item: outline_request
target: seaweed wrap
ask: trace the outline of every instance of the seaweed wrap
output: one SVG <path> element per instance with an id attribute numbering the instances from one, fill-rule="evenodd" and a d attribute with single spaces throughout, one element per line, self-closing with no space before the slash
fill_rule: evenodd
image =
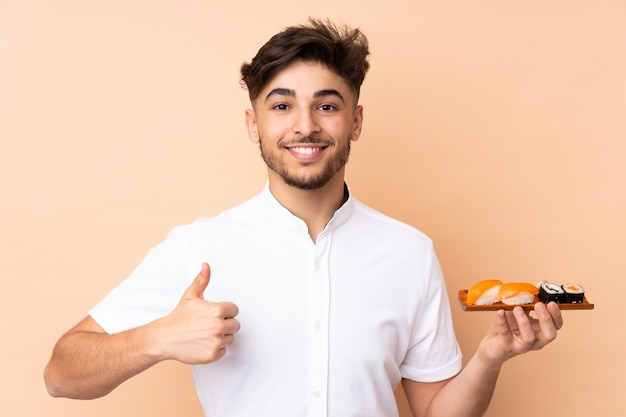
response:
<path id="1" fill-rule="evenodd" d="M 552 301 L 557 303 L 561 303 L 565 302 L 565 292 L 563 288 L 559 285 L 551 283 L 544 283 L 540 285 L 538 297 L 543 303 L 548 303 Z"/>
<path id="2" fill-rule="evenodd" d="M 582 286 L 578 284 L 568 283 L 570 284 L 565 284 L 561 286 L 564 292 L 565 296 L 565 301 L 563 302 L 570 303 L 582 303 L 584 299 L 584 290 Z"/>

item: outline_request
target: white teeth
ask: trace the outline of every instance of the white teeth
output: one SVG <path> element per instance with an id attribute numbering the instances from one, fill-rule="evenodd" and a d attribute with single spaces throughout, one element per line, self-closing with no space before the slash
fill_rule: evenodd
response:
<path id="1" fill-rule="evenodd" d="M 291 148 L 291 150 L 296 153 L 306 155 L 310 155 L 315 152 L 317 152 L 322 148 L 316 147 L 313 148 L 309 147 L 295 147 Z"/>

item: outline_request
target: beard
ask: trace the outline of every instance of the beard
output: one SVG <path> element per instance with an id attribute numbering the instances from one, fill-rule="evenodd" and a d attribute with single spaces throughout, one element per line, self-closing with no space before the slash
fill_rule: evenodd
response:
<path id="1" fill-rule="evenodd" d="M 261 155 L 267 167 L 279 175 L 286 184 L 304 190 L 313 190 L 321 188 L 329 182 L 334 176 L 339 171 L 343 168 L 348 161 L 351 149 L 350 144 L 353 136 L 349 136 L 345 147 L 337 148 L 337 152 L 330 160 L 326 161 L 321 171 L 315 174 L 309 174 L 299 175 L 290 171 L 286 163 L 279 158 L 278 152 L 274 152 L 264 146 L 262 138 L 259 137 L 259 144 Z M 304 138 L 299 142 L 308 143 L 321 143 L 321 141 L 311 138 Z"/>

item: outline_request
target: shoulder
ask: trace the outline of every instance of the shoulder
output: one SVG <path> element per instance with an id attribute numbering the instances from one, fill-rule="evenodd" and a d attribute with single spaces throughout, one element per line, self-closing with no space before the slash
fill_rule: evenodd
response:
<path id="1" fill-rule="evenodd" d="M 364 226 L 372 228 L 375 232 L 392 235 L 418 241 L 432 246 L 432 241 L 429 236 L 413 226 L 383 213 L 357 200 L 354 200 L 354 216 L 356 221 Z"/>
<path id="2" fill-rule="evenodd" d="M 192 222 L 174 227 L 170 233 L 173 236 L 189 236 L 198 233 L 204 233 L 208 230 L 213 229 L 245 227 L 246 224 L 252 221 L 263 212 L 263 199 L 259 196 L 255 196 L 246 201 L 225 210 L 214 216 L 198 218 Z"/>
<path id="3" fill-rule="evenodd" d="M 349 241 L 351 249 L 359 252 L 370 253 L 374 250 L 376 255 L 394 259 L 402 258 L 404 262 L 409 262 L 413 264 L 431 264 L 435 256 L 434 244 L 430 237 L 415 227 L 383 213 L 358 201 L 354 201 L 354 210 L 342 236 Z"/>

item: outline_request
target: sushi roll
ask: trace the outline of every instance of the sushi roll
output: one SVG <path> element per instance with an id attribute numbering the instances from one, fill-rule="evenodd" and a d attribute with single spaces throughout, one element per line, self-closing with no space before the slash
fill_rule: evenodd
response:
<path id="1" fill-rule="evenodd" d="M 498 293 L 500 286 L 502 285 L 502 281 L 493 279 L 489 279 L 478 282 L 468 290 L 467 303 L 469 305 L 490 305 L 499 302 Z"/>
<path id="2" fill-rule="evenodd" d="M 565 292 L 561 286 L 556 284 L 550 283 L 544 283 L 540 285 L 538 297 L 542 302 L 547 304 L 552 301 L 559 303 L 565 302 Z"/>
<path id="3" fill-rule="evenodd" d="M 535 302 L 535 296 L 539 291 L 537 287 L 529 283 L 507 283 L 500 286 L 498 293 L 498 297 L 502 303 L 509 305 L 531 304 Z"/>
<path id="4" fill-rule="evenodd" d="M 584 299 L 584 290 L 582 286 L 578 284 L 568 283 L 570 284 L 565 284 L 561 286 L 564 292 L 564 298 L 566 303 L 582 303 Z"/>

